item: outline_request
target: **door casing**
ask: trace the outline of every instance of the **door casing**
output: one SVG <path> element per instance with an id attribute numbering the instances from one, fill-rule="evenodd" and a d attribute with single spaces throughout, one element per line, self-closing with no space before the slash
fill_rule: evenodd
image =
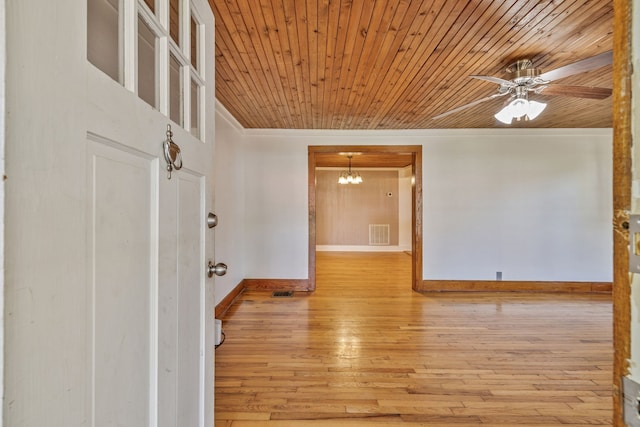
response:
<path id="1" fill-rule="evenodd" d="M 614 349 L 613 372 L 613 425 L 620 427 L 625 425 L 623 417 L 622 378 L 629 374 L 629 360 L 631 356 L 631 294 L 628 257 L 629 234 L 622 225 L 627 220 L 631 208 L 632 124 L 631 43 L 632 39 L 631 10 L 631 3 L 638 5 L 639 1 L 613 0 L 614 7 L 613 86 L 613 276 L 613 339 Z"/>
<path id="2" fill-rule="evenodd" d="M 389 146 L 383 145 L 377 146 L 365 145 L 359 146 L 308 146 L 308 172 L 309 244 L 309 255 L 308 290 L 313 292 L 316 288 L 316 153 L 333 153 L 356 152 L 367 154 L 381 153 L 388 154 L 412 154 L 412 160 L 412 280 L 412 289 L 419 289 L 422 284 L 423 252 L 422 201 L 422 146 L 417 145 L 397 146 Z"/>

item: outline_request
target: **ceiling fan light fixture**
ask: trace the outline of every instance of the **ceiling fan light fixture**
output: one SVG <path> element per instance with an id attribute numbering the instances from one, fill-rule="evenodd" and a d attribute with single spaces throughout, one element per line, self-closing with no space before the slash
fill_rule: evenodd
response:
<path id="1" fill-rule="evenodd" d="M 529 101 L 529 108 L 527 113 L 527 117 L 531 120 L 532 120 L 539 116 L 546 107 L 547 105 L 548 104 L 535 101 Z"/>
<path id="2" fill-rule="evenodd" d="M 508 125 L 512 123 L 513 118 L 519 119 L 525 116 L 530 120 L 532 120 L 539 116 L 546 107 L 547 104 L 535 101 L 529 101 L 525 98 L 517 98 L 512 101 L 499 112 L 493 116 L 501 122 Z"/>
<path id="3" fill-rule="evenodd" d="M 529 107 L 529 103 L 527 99 L 519 98 L 515 98 L 507 107 L 514 118 L 518 118 L 523 116 L 527 114 Z"/>
<path id="4" fill-rule="evenodd" d="M 472 75 L 468 77 L 499 84 L 497 93 L 467 103 L 432 117 L 433 120 L 440 119 L 502 96 L 511 95 L 510 103 L 494 115 L 495 119 L 509 126 L 514 118 L 520 121 L 523 116 L 525 121 L 537 118 L 545 108 L 546 104 L 528 100 L 528 93 L 551 95 L 557 95 L 598 100 L 605 99 L 612 95 L 612 88 L 575 85 L 554 84 L 554 81 L 578 74 L 587 72 L 601 68 L 611 64 L 613 59 L 612 51 L 608 51 L 598 55 L 580 60 L 544 73 L 539 69 L 534 67 L 532 61 L 528 59 L 521 59 L 510 65 L 506 70 L 509 75 L 506 79 L 488 75 Z"/>
<path id="5" fill-rule="evenodd" d="M 512 121 L 512 116 L 509 110 L 508 106 L 506 106 L 496 114 L 494 116 L 496 119 L 505 124 L 510 125 Z"/>

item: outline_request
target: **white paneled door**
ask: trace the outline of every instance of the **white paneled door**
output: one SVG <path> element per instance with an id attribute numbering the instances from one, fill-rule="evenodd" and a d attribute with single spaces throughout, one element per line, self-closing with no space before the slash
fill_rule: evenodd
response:
<path id="1" fill-rule="evenodd" d="M 111 60 L 120 63 L 118 81 L 97 69 L 90 69 L 88 97 L 91 105 L 87 139 L 87 170 L 88 218 L 90 289 L 91 383 L 93 426 L 211 426 L 206 408 L 212 406 L 212 324 L 213 279 L 207 278 L 206 263 L 213 258 L 213 230 L 206 228 L 206 212 L 212 208 L 211 181 L 213 136 L 199 131 L 200 115 L 214 108 L 199 105 L 197 93 L 205 88 L 204 65 L 198 63 L 207 52 L 198 43 L 206 29 L 197 2 L 158 0 L 119 2 L 120 56 Z M 100 53 L 100 24 L 106 17 L 92 15 L 94 6 L 113 7 L 108 0 L 89 0 L 88 50 Z M 163 146 L 169 139 L 181 149 L 174 169 L 168 172 Z M 191 91 L 194 80 L 199 90 Z"/>
<path id="2" fill-rule="evenodd" d="M 206 226 L 207 213 L 213 210 L 214 89 L 213 56 L 213 17 L 206 0 L 62 0 L 54 2 L 13 2 L 8 9 L 10 51 L 15 59 L 8 76 L 12 92 L 6 104 L 14 113 L 7 126 L 12 134 L 7 189 L 9 234 L 6 242 L 15 249 L 9 256 L 7 303 L 7 378 L 5 384 L 5 423 L 14 426 L 213 426 L 214 349 L 214 279 L 207 276 L 207 262 L 214 261 L 214 230 Z M 179 146 L 182 166 L 169 174 L 162 143 L 169 138 Z M 37 210 L 48 212 L 47 227 L 34 218 Z M 35 35 L 24 29 L 38 29 Z"/>

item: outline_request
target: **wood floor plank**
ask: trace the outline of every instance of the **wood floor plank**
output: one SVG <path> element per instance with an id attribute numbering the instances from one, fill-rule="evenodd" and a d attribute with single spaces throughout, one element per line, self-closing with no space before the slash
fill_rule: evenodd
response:
<path id="1" fill-rule="evenodd" d="M 216 350 L 216 425 L 232 427 L 310 427 L 382 425 L 392 427 L 407 425 L 446 426 L 607 426 L 612 424 L 612 305 L 609 295 L 499 293 L 457 294 L 422 294 L 411 291 L 411 258 L 405 253 L 317 253 L 317 291 L 311 294 L 296 292 L 292 298 L 273 298 L 266 291 L 246 291 L 222 318 L 227 341 Z"/>

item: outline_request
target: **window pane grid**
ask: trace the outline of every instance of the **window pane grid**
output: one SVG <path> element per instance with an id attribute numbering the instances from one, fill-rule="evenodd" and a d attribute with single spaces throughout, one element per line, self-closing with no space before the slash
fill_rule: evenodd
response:
<path id="1" fill-rule="evenodd" d="M 131 91 L 135 92 L 141 99 L 202 140 L 203 136 L 204 98 L 205 82 L 203 77 L 204 53 L 201 46 L 203 30 L 199 14 L 189 0 L 88 0 L 87 59 L 105 73 Z"/>

